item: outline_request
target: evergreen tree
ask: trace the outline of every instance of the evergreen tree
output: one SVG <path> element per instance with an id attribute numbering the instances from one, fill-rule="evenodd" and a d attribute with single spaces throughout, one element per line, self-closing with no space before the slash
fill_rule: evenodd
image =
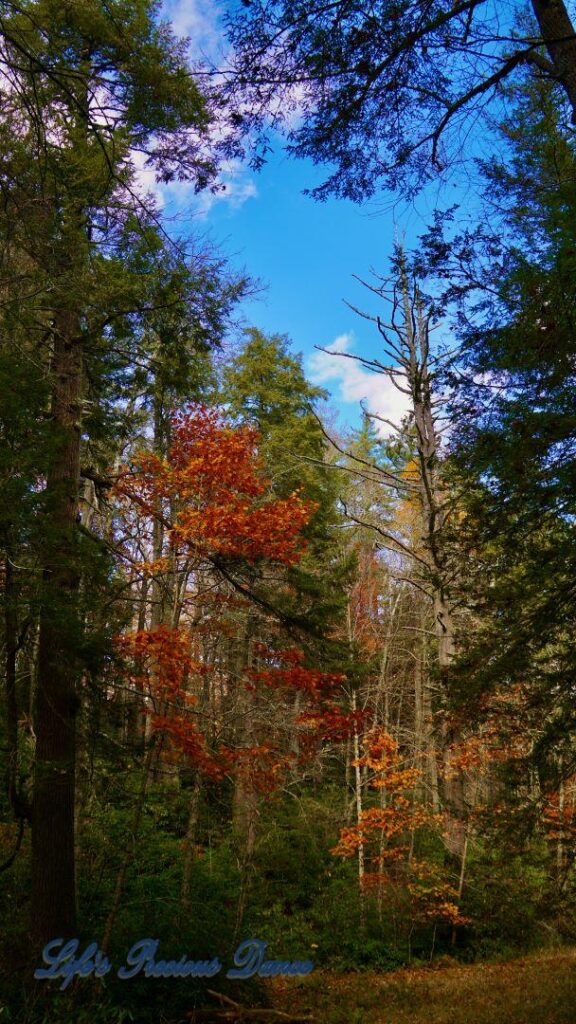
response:
<path id="1" fill-rule="evenodd" d="M 119 270 L 112 251 L 129 209 L 134 209 L 134 174 L 130 151 L 140 150 L 164 181 L 179 173 L 202 185 L 206 180 L 206 159 L 200 143 L 209 123 L 208 106 L 185 65 L 183 47 L 157 19 L 157 6 L 147 1 L 115 5 L 114 15 L 98 0 L 82 4 L 42 2 L 7 5 L 1 22 L 2 165 L 4 266 L 18 268 L 2 326 L 7 346 L 19 344 L 19 323 L 26 322 L 34 340 L 26 354 L 48 379 L 47 458 L 41 469 L 43 526 L 39 540 L 40 596 L 35 728 L 36 743 L 32 824 L 32 924 L 38 943 L 58 935 L 75 936 L 74 779 L 79 683 L 88 667 L 83 596 L 91 591 L 89 578 L 82 582 L 85 549 L 78 519 L 81 458 L 91 364 L 112 336 L 111 323 L 140 309 L 145 296 Z"/>
<path id="2" fill-rule="evenodd" d="M 568 745 L 575 724 L 571 693 L 575 665 L 572 639 L 576 549 L 572 516 L 576 504 L 574 391 L 576 290 L 576 156 L 570 132 L 564 126 L 552 92 L 542 84 L 518 96 L 515 120 L 503 128 L 510 148 L 508 159 L 483 168 L 488 176 L 491 200 L 497 203 L 507 228 L 508 245 L 487 239 L 493 260 L 479 258 L 477 278 L 483 288 L 468 316 L 456 390 L 454 460 L 468 482 L 467 515 L 459 527 L 470 551 L 469 596 L 484 626 L 478 639 L 468 639 L 468 652 L 460 673 L 461 685 L 470 691 L 474 679 L 480 691 L 506 682 L 530 681 L 538 705 L 546 711 L 551 744 L 563 736 Z"/>
<path id="3" fill-rule="evenodd" d="M 275 493 L 285 497 L 297 489 L 318 508 L 303 532 L 307 545 L 305 554 L 297 566 L 290 570 L 288 577 L 293 589 L 293 596 L 286 595 L 286 613 L 297 614 L 321 637 L 327 624 L 342 611 L 342 583 L 348 569 L 340 559 L 337 542 L 339 474 L 330 461 L 327 440 L 314 406 L 326 393 L 306 380 L 300 358 L 291 354 L 287 337 L 277 335 L 267 336 L 253 327 L 247 333 L 246 344 L 224 373 L 222 396 L 231 413 L 257 426 L 262 438 L 262 449 Z"/>
<path id="4" fill-rule="evenodd" d="M 576 36 L 568 5 L 558 0 L 533 0 L 508 8 L 489 0 L 434 0 L 423 5 L 412 0 L 380 0 L 368 6 L 343 0 L 328 4 L 320 0 L 249 0 L 230 14 L 230 38 L 237 54 L 229 89 L 241 99 L 239 118 L 266 138 L 270 123 L 285 129 L 291 153 L 331 166 L 330 177 L 312 193 L 323 200 L 333 193 L 359 201 L 374 194 L 381 185 L 413 189 L 452 160 L 462 143 L 462 118 L 475 119 L 489 100 L 497 106 L 502 86 L 527 67 L 559 86 L 565 100 L 576 117 Z M 295 125 L 292 116 L 295 108 L 299 115 Z"/>

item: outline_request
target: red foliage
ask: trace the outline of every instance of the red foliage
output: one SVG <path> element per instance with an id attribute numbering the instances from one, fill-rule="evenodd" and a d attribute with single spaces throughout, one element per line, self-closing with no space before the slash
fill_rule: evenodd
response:
<path id="1" fill-rule="evenodd" d="M 236 558 L 240 557 L 252 562 L 262 559 L 287 564 L 297 562 L 303 547 L 301 532 L 315 508 L 313 503 L 303 501 L 295 491 L 286 500 L 267 497 L 268 485 L 257 448 L 258 434 L 252 428 L 228 426 L 218 411 L 199 407 L 187 409 L 173 417 L 173 439 L 166 460 L 152 453 L 140 453 L 133 469 L 122 474 L 116 488 L 149 516 L 162 518 L 169 531 L 173 553 L 199 558 L 217 555 Z"/>
<path id="2" fill-rule="evenodd" d="M 186 409 L 172 418 L 172 441 L 166 459 L 152 453 L 139 453 L 132 468 L 122 473 L 117 488 L 126 501 L 126 520 L 136 537 L 144 536 L 149 544 L 154 520 L 162 522 L 168 543 L 160 557 L 139 566 L 141 571 L 158 577 L 183 570 L 209 568 L 215 558 L 241 559 L 253 564 L 262 560 L 290 565 L 297 561 L 303 549 L 302 530 L 316 507 L 295 492 L 284 500 L 271 497 L 258 450 L 258 433 L 249 427 L 231 427 L 218 411 L 199 407 Z M 226 630 L 224 610 L 230 611 L 233 598 L 210 593 L 205 602 L 211 613 L 188 630 L 162 626 L 121 637 L 117 644 L 133 666 L 131 677 L 137 688 L 149 695 L 151 728 L 161 735 L 164 748 L 168 747 L 179 757 L 188 758 L 213 777 L 231 773 L 247 774 L 260 792 L 271 792 L 281 773 L 297 755 L 282 753 L 282 739 L 233 750 L 221 745 L 216 755 L 209 752 L 198 723 L 195 694 L 208 667 L 190 654 L 200 633 Z M 343 676 L 306 668 L 302 651 L 295 649 L 274 650 L 261 643 L 253 645 L 259 668 L 246 671 L 242 684 L 253 690 L 276 690 L 301 693 L 314 710 L 303 713 L 298 724 L 304 738 L 299 750 L 303 758 L 321 738 L 338 738 L 352 727 L 329 697 Z"/>
<path id="3" fill-rule="evenodd" d="M 303 663 L 305 659 L 304 653 L 300 650 L 295 648 L 274 651 L 264 644 L 260 643 L 254 645 L 254 650 L 261 658 L 270 661 L 270 666 L 266 669 L 250 672 L 250 678 L 255 683 L 260 682 L 273 689 L 299 690 L 314 696 L 318 696 L 342 683 L 345 677 L 341 674 L 329 673 L 305 667 Z"/>
<path id="4" fill-rule="evenodd" d="M 154 629 L 118 636 L 116 643 L 121 655 L 135 666 L 134 670 L 128 673 L 128 677 L 139 689 L 147 694 L 150 702 L 146 708 L 152 732 L 161 736 L 163 743 L 179 757 L 189 759 L 209 776 L 215 778 L 221 776 L 222 770 L 218 762 L 207 750 L 204 737 L 195 719 L 194 707 L 198 698 L 189 690 L 191 678 L 203 668 L 190 655 L 190 631 L 160 625 Z"/>
<path id="5" fill-rule="evenodd" d="M 362 847 L 367 868 L 362 880 L 364 888 L 377 890 L 381 896 L 385 888 L 403 890 L 408 897 L 414 918 L 454 924 L 465 923 L 466 919 L 460 914 L 457 904 L 458 895 L 439 867 L 425 861 L 418 861 L 411 855 L 414 833 L 421 828 L 439 826 L 438 818 L 417 802 L 414 791 L 421 774 L 418 769 L 404 767 L 398 744 L 388 733 L 381 729 L 375 729 L 364 738 L 364 754 L 352 764 L 366 768 L 371 772 L 370 786 L 381 793 L 380 806 L 366 808 L 362 811 L 357 825 L 341 829 L 339 842 L 331 853 L 347 858 L 353 856 Z"/>

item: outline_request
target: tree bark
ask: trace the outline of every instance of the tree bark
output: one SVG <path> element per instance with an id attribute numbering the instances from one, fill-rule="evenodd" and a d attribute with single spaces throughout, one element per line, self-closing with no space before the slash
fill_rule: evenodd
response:
<path id="1" fill-rule="evenodd" d="M 54 330 L 52 419 L 55 435 L 55 449 L 46 484 L 46 511 L 44 533 L 43 599 L 40 614 L 37 692 L 35 711 L 36 750 L 32 820 L 32 933 L 40 945 L 56 937 L 69 938 L 76 936 L 76 907 L 74 839 L 75 753 L 75 722 L 78 705 L 77 688 L 77 647 L 79 627 L 77 608 L 79 581 L 76 540 L 80 461 L 82 377 L 82 356 L 79 320 L 73 310 L 61 309 L 56 313 Z"/>
<path id="2" fill-rule="evenodd" d="M 418 287 L 411 300 L 406 272 L 402 265 L 401 276 L 407 355 L 405 362 L 405 372 L 412 403 L 416 432 L 420 482 L 420 498 L 423 520 L 423 540 L 429 568 L 429 585 L 433 598 L 434 628 L 437 640 L 437 658 L 440 677 L 444 692 L 448 691 L 450 671 L 456 652 L 453 606 L 446 581 L 449 577 L 444 535 L 446 512 L 442 482 L 439 475 L 440 437 L 434 413 L 431 375 L 429 367 L 429 331 Z M 443 798 L 448 820 L 447 851 L 460 862 L 464 854 L 466 805 L 464 788 L 465 780 L 462 772 L 446 771 L 444 780 Z M 443 727 L 443 757 L 447 760 L 450 745 L 461 739 L 458 730 L 445 719 Z"/>
<path id="3" fill-rule="evenodd" d="M 200 799 L 202 783 L 200 772 L 196 770 L 189 808 L 189 816 L 184 848 L 183 868 L 181 894 L 182 910 L 187 912 L 190 908 L 190 893 L 193 863 L 194 859 L 194 845 L 196 837 L 200 805 Z"/>
<path id="4" fill-rule="evenodd" d="M 558 77 L 565 91 L 572 108 L 572 120 L 576 124 L 576 33 L 571 19 L 565 4 L 562 0 L 532 0 L 532 6 L 539 25 L 543 40 Z"/>
<path id="5" fill-rule="evenodd" d="M 360 830 L 362 823 L 363 805 L 362 798 L 362 786 L 363 782 L 361 768 L 359 764 L 360 754 L 360 747 L 358 729 L 355 721 L 352 741 L 353 745 L 354 765 L 355 795 L 356 818 L 357 826 Z M 365 867 L 365 857 L 364 844 L 361 840 L 358 845 L 357 854 L 358 884 L 360 919 L 360 927 L 365 928 L 365 891 L 364 887 Z M 354 632 L 353 628 L 351 604 L 349 600 L 347 608 L 347 623 L 348 643 L 351 654 L 353 653 Z M 351 708 L 354 715 L 357 710 L 357 697 L 356 690 L 352 689 Z"/>
<path id="6" fill-rule="evenodd" d="M 356 818 L 358 828 L 362 827 L 363 806 L 362 801 L 362 782 L 361 769 L 358 763 L 360 757 L 359 734 L 355 723 L 353 738 L 353 749 L 355 765 L 354 769 Z M 359 900 L 360 908 L 360 921 L 361 927 L 365 927 L 365 894 L 364 885 L 365 869 L 364 844 L 361 840 L 358 845 L 357 855 Z M 352 693 L 352 710 L 356 713 L 357 707 L 356 691 Z"/>
<path id="7" fill-rule="evenodd" d="M 239 934 L 242 924 L 251 882 L 252 864 L 255 846 L 258 814 L 258 794 L 254 784 L 250 765 L 246 763 L 239 766 L 235 775 L 233 801 L 233 827 L 239 841 L 240 886 L 234 935 L 235 941 Z M 240 719 L 241 747 L 248 748 L 254 745 L 256 738 L 252 694 L 246 690 L 245 681 L 246 674 L 252 667 L 252 639 L 254 627 L 253 616 L 249 611 L 241 647 L 237 672 L 238 684 L 237 709 Z"/>
<path id="8" fill-rule="evenodd" d="M 5 560 L 5 599 L 4 609 L 5 631 L 5 677 L 7 762 L 6 771 L 6 790 L 9 803 L 16 817 L 22 817 L 22 809 L 19 802 L 18 785 L 18 719 L 16 685 L 16 673 L 18 642 L 17 637 L 17 623 L 16 600 L 12 564 L 7 553 Z"/>

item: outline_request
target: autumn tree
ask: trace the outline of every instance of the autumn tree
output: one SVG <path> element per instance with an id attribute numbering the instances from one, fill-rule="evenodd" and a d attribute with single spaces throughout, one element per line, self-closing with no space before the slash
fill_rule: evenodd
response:
<path id="1" fill-rule="evenodd" d="M 380 797 L 379 804 L 363 808 L 356 825 L 341 830 L 339 842 L 332 852 L 335 856 L 350 857 L 358 848 L 363 848 L 366 868 L 359 882 L 364 889 L 375 894 L 381 913 L 386 895 L 405 889 L 410 905 L 408 912 L 410 919 L 455 925 L 466 922 L 458 907 L 459 893 L 438 866 L 417 855 L 418 835 L 424 830 L 437 828 L 439 823 L 414 796 L 420 769 L 407 766 L 397 742 L 383 729 L 376 727 L 364 736 L 362 754 L 355 758 L 356 765 L 367 770 L 369 788 L 377 791 Z"/>
<path id="2" fill-rule="evenodd" d="M 143 629 L 123 634 L 119 643 L 135 693 L 139 692 L 150 721 L 142 785 L 137 813 L 136 830 L 154 758 L 163 749 L 169 760 L 182 758 L 201 776 L 235 779 L 235 819 L 245 833 L 247 858 L 253 853 L 257 796 L 275 788 L 285 773 L 310 757 L 322 739 L 335 739 L 347 729 L 347 716 L 340 714 L 335 690 L 342 678 L 307 665 L 304 652 L 295 647 L 281 648 L 283 614 L 270 603 L 269 586 L 263 589 L 252 569 L 293 566 L 302 555 L 304 528 L 315 508 L 293 492 L 283 499 L 270 494 L 255 429 L 228 424 L 216 409 L 195 408 L 174 416 L 171 428 L 172 440 L 165 460 L 154 453 L 139 454 L 116 486 L 126 504 L 117 524 L 127 573 L 139 570 L 152 577 L 170 575 L 173 600 L 169 619 L 159 623 L 154 615 Z M 148 553 L 139 565 L 134 561 L 134 523 L 148 522 Z M 123 861 L 105 937 L 107 945 L 118 910 L 127 866 Z M 217 651 L 227 639 L 229 624 L 237 635 L 230 660 L 205 645 L 210 635 Z M 154 523 L 161 516 L 166 530 L 160 555 L 153 542 Z M 217 688 L 207 703 L 205 691 L 213 679 Z M 230 726 L 224 728 L 221 721 L 231 715 Z"/>

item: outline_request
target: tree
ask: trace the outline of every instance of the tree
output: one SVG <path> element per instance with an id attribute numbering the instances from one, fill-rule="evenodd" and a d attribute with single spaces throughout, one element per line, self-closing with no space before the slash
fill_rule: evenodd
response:
<path id="1" fill-rule="evenodd" d="M 424 778 L 431 789 L 433 804 L 439 805 L 438 758 L 445 757 L 452 744 L 459 741 L 460 724 L 450 715 L 448 704 L 453 663 L 457 652 L 457 629 L 462 593 L 462 572 L 454 545 L 452 523 L 458 511 L 455 489 L 447 471 L 444 440 L 446 403 L 440 389 L 448 358 L 441 346 L 433 348 L 432 335 L 438 321 L 434 304 L 425 298 L 417 278 L 409 270 L 406 255 L 400 247 L 396 252 L 390 280 L 374 274 L 374 281 L 362 282 L 384 307 L 384 312 L 359 314 L 376 325 L 383 343 L 383 357 L 370 359 L 350 355 L 372 372 L 387 377 L 406 398 L 408 411 L 400 426 L 374 413 L 366 416 L 394 433 L 383 446 L 388 458 L 384 460 L 349 451 L 349 458 L 363 482 L 355 491 L 352 503 L 344 501 L 344 511 L 350 522 L 373 538 L 369 552 L 382 551 L 390 561 L 390 574 L 396 583 L 408 582 L 415 592 L 411 608 L 416 616 L 408 628 L 421 635 L 414 651 L 413 731 Z M 463 873 L 466 854 L 466 803 L 463 776 L 453 771 L 443 771 L 442 799 L 447 819 L 447 853 Z M 432 700 L 432 680 L 426 667 L 428 650 L 425 638 L 430 632 L 436 639 L 430 665 L 440 684 L 440 699 Z M 375 505 L 364 480 L 389 495 L 388 505 Z M 354 507 L 355 502 L 369 494 L 366 510 Z"/>
<path id="2" fill-rule="evenodd" d="M 342 829 L 338 845 L 330 852 L 348 858 L 358 849 L 366 849 L 369 870 L 360 877 L 360 884 L 369 890 L 377 891 L 379 903 L 382 907 L 384 892 L 405 887 L 411 904 L 409 916 L 455 925 L 466 922 L 457 905 L 460 894 L 432 864 L 414 857 L 415 834 L 438 825 L 437 821 L 414 797 L 414 790 L 419 777 L 418 768 L 406 767 L 397 742 L 382 729 L 376 728 L 364 737 L 364 755 L 355 757 L 355 764 L 369 773 L 369 787 L 381 795 L 380 805 L 361 810 L 356 826 Z"/>
<path id="3" fill-rule="evenodd" d="M 463 550 L 470 563 L 469 600 L 478 611 L 481 630 L 468 648 L 459 678 L 461 692 L 465 675 L 468 695 L 502 684 L 532 681 L 544 706 L 556 707 L 550 722 L 551 743 L 573 729 L 570 694 L 574 662 L 570 640 L 573 592 L 574 538 L 570 511 L 574 503 L 573 468 L 574 312 L 576 307 L 574 246 L 576 162 L 570 135 L 563 129 L 556 101 L 544 85 L 517 96 L 515 125 L 504 128 L 511 151 L 508 159 L 485 168 L 491 196 L 508 228 L 508 243 L 503 243 L 486 230 L 474 238 L 455 238 L 449 247 L 455 262 L 464 246 L 471 253 L 470 276 L 460 275 L 460 293 L 462 352 L 454 365 L 456 431 L 453 437 L 453 459 L 468 480 L 467 514 L 460 527 Z"/>
<path id="4" fill-rule="evenodd" d="M 526 66 L 557 84 L 576 118 L 576 34 L 566 5 L 560 0 L 532 0 L 511 11 L 490 0 L 470 0 L 415 3 L 410 0 L 381 0 L 367 8 L 358 3 L 293 0 L 250 0 L 229 17 L 230 38 L 235 50 L 229 90 L 243 98 L 238 118 L 261 132 L 269 121 L 287 131 L 290 152 L 336 167 L 324 183 L 312 191 L 318 199 L 334 194 L 359 201 L 374 194 L 379 185 L 411 187 L 406 172 L 414 172 L 419 183 L 452 158 L 451 138 L 472 110 L 476 112 L 497 96 L 502 85 Z"/>
<path id="5" fill-rule="evenodd" d="M 330 463 L 330 447 L 314 407 L 326 392 L 308 382 L 303 371 L 301 358 L 290 351 L 289 341 L 285 336 L 275 335 L 267 336 L 255 328 L 247 330 L 245 344 L 223 373 L 222 398 L 229 406 L 231 413 L 257 429 L 261 438 L 260 447 L 275 495 L 285 497 L 295 490 L 316 506 L 314 512 L 302 531 L 307 545 L 302 557 L 289 571 L 290 592 L 286 594 L 286 612 L 298 613 L 320 640 L 343 613 L 342 589 L 349 566 L 341 559 L 338 542 L 339 513 L 337 508 L 338 486 L 337 475 Z"/>
<path id="6" fill-rule="evenodd" d="M 218 411 L 200 408 L 175 414 L 173 435 L 166 461 L 154 454 L 141 454 L 138 459 L 138 473 L 128 471 L 117 486 L 148 516 L 162 516 L 169 531 L 169 548 L 173 550 L 175 558 L 208 560 L 214 563 L 231 559 L 254 561 L 264 556 L 289 564 L 297 558 L 301 531 L 311 512 L 311 507 L 293 492 L 284 499 L 264 500 L 267 485 L 258 475 L 261 470 L 256 453 L 257 434 L 250 427 L 232 428 L 221 421 Z M 168 519 L 166 512 L 171 504 L 174 514 Z"/>
<path id="7" fill-rule="evenodd" d="M 163 754 L 165 764 L 189 765 L 199 778 L 234 779 L 234 821 L 245 842 L 238 925 L 244 910 L 247 868 L 254 850 L 258 798 L 274 791 L 287 773 L 312 758 L 322 738 L 335 738 L 348 728 L 347 716 L 340 713 L 333 691 L 343 677 L 316 669 L 297 647 L 282 647 L 282 615 L 271 622 L 272 604 L 259 605 L 258 569 L 269 572 L 294 565 L 303 554 L 303 531 L 315 508 L 294 492 L 281 499 L 271 493 L 254 428 L 230 424 L 217 409 L 196 408 L 175 413 L 171 425 L 171 442 L 165 459 L 153 453 L 140 453 L 121 476 L 116 489 L 123 499 L 118 518 L 120 549 L 129 576 L 135 569 L 154 579 L 168 577 L 171 602 L 159 619 L 153 607 L 149 625 L 141 622 L 138 631 L 125 631 L 118 639 L 125 681 L 138 693 L 147 718 L 146 753 L 132 832 L 138 832 L 148 785 L 154 765 Z M 104 941 L 107 947 L 120 903 L 130 854 L 121 862 Z M 160 517 L 165 528 L 160 549 L 156 548 L 154 524 Z M 234 642 L 231 654 L 226 652 L 229 625 Z M 191 814 L 197 815 L 197 794 L 194 786 Z M 149 556 L 137 558 L 143 541 Z M 252 577 L 251 592 L 240 581 Z M 234 603 L 235 591 L 243 601 Z"/>
<path id="8" fill-rule="evenodd" d="M 288 338 L 278 335 L 268 336 L 254 328 L 247 331 L 244 345 L 223 374 L 222 394 L 232 413 L 258 428 L 261 447 L 273 494 L 283 497 L 297 489 L 304 499 L 314 503 L 314 511 L 302 531 L 305 547 L 299 560 L 287 569 L 282 580 L 268 578 L 267 587 L 280 613 L 299 626 L 298 644 L 306 652 L 306 666 L 341 672 L 346 666 L 346 649 L 333 639 L 333 631 L 343 616 L 344 606 L 343 583 L 350 571 L 349 562 L 342 558 L 338 537 L 337 481 L 329 464 L 328 445 L 314 407 L 325 393 L 306 380 L 300 356 L 291 353 Z M 305 739 L 297 725 L 305 706 L 305 695 L 299 687 L 286 690 L 285 716 L 294 730 L 290 751 L 296 760 L 305 746 Z M 273 649 L 278 642 L 266 622 L 252 618 L 253 639 Z M 246 724 L 261 717 L 259 693 L 247 693 L 244 698 Z M 301 775 L 295 763 L 290 777 L 297 783 Z"/>
<path id="9" fill-rule="evenodd" d="M 110 323 L 140 308 L 143 296 L 114 279 L 113 244 L 126 221 L 126 210 L 135 207 L 132 153 L 140 149 L 161 178 L 168 180 L 177 173 L 206 182 L 206 163 L 200 144 L 209 120 L 208 106 L 185 66 L 182 47 L 165 26 L 158 26 L 154 3 L 117 4 L 113 19 L 105 3 L 55 4 L 48 2 L 2 5 L 0 64 L 2 68 L 2 181 L 6 255 L 16 256 L 20 275 L 4 320 L 7 337 L 13 339 L 17 312 L 32 324 L 37 352 L 49 380 L 49 446 L 42 470 L 44 519 L 40 555 L 42 586 L 40 601 L 35 725 L 36 745 L 32 820 L 33 930 L 40 944 L 55 935 L 75 936 L 74 798 L 76 719 L 79 706 L 78 684 L 89 658 L 80 586 L 84 550 L 78 514 L 81 460 L 90 360 L 110 336 Z"/>
<path id="10" fill-rule="evenodd" d="M 574 568 L 573 493 L 574 287 L 575 175 L 574 146 L 558 98 L 548 84 L 540 82 L 509 91 L 511 118 L 500 127 L 507 146 L 502 157 L 484 163 L 486 217 L 475 229 L 453 235 L 439 216 L 416 257 L 434 283 L 436 309 L 450 315 L 460 345 L 443 380 L 452 388 L 450 445 L 446 455 L 461 487 L 460 513 L 450 534 L 454 560 L 466 585 L 461 590 L 469 628 L 460 630 L 457 654 L 448 682 L 448 694 L 455 718 L 467 721 L 467 732 L 453 743 L 449 760 L 482 742 L 494 709 L 505 708 L 525 745 L 521 758 L 511 753 L 506 766 L 499 757 L 482 785 L 478 769 L 464 770 L 465 792 L 473 834 L 487 838 L 491 833 L 473 808 L 483 801 L 503 827 L 492 832 L 492 846 L 505 850 L 542 833 L 544 807 L 554 805 L 561 821 L 562 792 L 569 792 L 574 747 L 572 618 Z M 557 863 L 567 864 L 559 829 Z M 510 736 L 504 746 L 514 749 Z"/>

